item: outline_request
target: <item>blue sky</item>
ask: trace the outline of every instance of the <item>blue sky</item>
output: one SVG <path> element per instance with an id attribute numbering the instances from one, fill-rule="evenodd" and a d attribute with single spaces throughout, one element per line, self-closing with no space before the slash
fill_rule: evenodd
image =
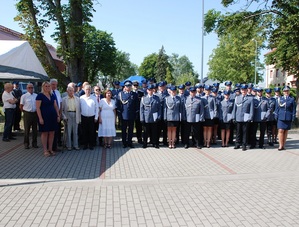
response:
<path id="1" fill-rule="evenodd" d="M 194 69 L 199 73 L 201 72 L 201 49 L 202 8 L 202 0 L 149 0 L 97 0 L 94 5 L 95 11 L 92 24 L 98 29 L 112 33 L 117 48 L 122 51 L 129 53 L 131 61 L 139 66 L 145 57 L 152 53 L 157 53 L 163 44 L 166 54 L 176 53 L 180 56 L 186 55 L 194 65 Z M 23 32 L 18 23 L 13 20 L 17 13 L 14 5 L 16 1 L 4 1 L 0 10 L 1 19 L 0 24 L 16 31 Z M 204 37 L 205 44 L 204 47 L 204 65 L 203 69 L 205 78 L 208 71 L 208 67 L 207 63 L 213 49 L 217 47 L 218 40 L 216 34 L 209 34 Z M 230 9 L 226 9 L 220 4 L 221 0 L 205 0 L 205 13 L 210 9 L 214 9 L 223 11 L 230 11 Z M 53 31 L 53 25 L 46 30 L 45 39 L 46 41 L 56 47 L 56 45 L 50 37 Z"/>

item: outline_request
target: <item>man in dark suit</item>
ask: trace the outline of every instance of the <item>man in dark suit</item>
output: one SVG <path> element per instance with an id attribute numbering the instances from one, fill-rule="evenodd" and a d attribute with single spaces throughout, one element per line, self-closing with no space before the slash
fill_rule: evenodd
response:
<path id="1" fill-rule="evenodd" d="M 117 112 L 118 112 L 121 118 L 122 138 L 123 148 L 129 147 L 134 148 L 132 142 L 134 123 L 134 121 L 136 118 L 138 103 L 138 95 L 134 92 L 131 91 L 132 86 L 132 82 L 130 81 L 125 81 L 124 86 L 124 90 L 118 93 L 118 95 L 116 101 Z"/>

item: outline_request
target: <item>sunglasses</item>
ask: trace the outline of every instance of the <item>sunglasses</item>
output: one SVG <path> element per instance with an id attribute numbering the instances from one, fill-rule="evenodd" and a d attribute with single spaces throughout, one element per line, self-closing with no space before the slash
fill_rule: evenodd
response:
<path id="1" fill-rule="evenodd" d="M 96 89 L 95 91 L 100 91 L 100 89 Z"/>

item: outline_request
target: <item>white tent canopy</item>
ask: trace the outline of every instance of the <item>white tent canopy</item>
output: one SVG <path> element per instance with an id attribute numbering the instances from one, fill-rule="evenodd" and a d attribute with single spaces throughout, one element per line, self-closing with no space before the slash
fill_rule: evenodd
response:
<path id="1" fill-rule="evenodd" d="M 5 81 L 10 81 L 14 80 L 23 81 L 43 81 L 49 79 L 47 74 L 41 64 L 30 45 L 27 41 L 18 41 L 4 40 L 0 40 L 0 80 Z"/>

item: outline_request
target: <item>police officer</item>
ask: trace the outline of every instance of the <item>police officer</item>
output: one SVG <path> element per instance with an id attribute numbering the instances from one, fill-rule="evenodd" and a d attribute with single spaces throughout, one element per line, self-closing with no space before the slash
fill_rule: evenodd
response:
<path id="1" fill-rule="evenodd" d="M 204 143 L 204 147 L 205 147 L 209 148 L 211 142 L 213 129 L 214 123 L 214 118 L 217 114 L 217 110 L 216 99 L 211 94 L 212 86 L 208 85 L 205 85 L 204 90 L 205 94 L 202 98 L 202 102 L 204 106 L 204 117 L 205 121 L 203 123 Z"/>
<path id="2" fill-rule="evenodd" d="M 170 149 L 175 148 L 176 138 L 176 129 L 179 124 L 181 118 L 182 110 L 182 103 L 180 97 L 176 95 L 177 90 L 177 86 L 170 86 L 169 89 L 170 95 L 166 97 L 165 96 L 164 113 L 164 119 L 167 123 L 167 131 L 169 146 Z"/>
<path id="3" fill-rule="evenodd" d="M 140 121 L 140 113 L 139 115 L 140 103 L 141 99 L 144 95 L 144 92 L 140 89 L 139 88 L 139 82 L 137 81 L 133 81 L 133 86 L 132 90 L 137 94 L 138 98 L 137 112 L 135 122 L 136 136 L 139 144 L 142 144 L 142 125 Z"/>
<path id="4" fill-rule="evenodd" d="M 123 148 L 129 147 L 134 148 L 132 142 L 134 123 L 135 118 L 136 120 L 136 116 L 138 104 L 138 97 L 136 93 L 131 91 L 132 86 L 132 82 L 128 80 L 124 82 L 124 90 L 118 93 L 118 95 L 116 101 L 116 105 L 118 113 L 121 118 L 122 138 Z"/>
<path id="5" fill-rule="evenodd" d="M 142 86 L 141 90 L 145 96 L 147 93 L 147 83 L 149 82 L 145 79 L 141 81 Z"/>
<path id="6" fill-rule="evenodd" d="M 277 100 L 281 97 L 281 88 L 279 87 L 275 87 L 274 90 L 274 97 L 276 101 L 276 105 L 277 104 Z M 277 141 L 278 134 L 277 123 L 277 119 L 275 118 L 274 117 L 275 121 L 274 128 L 275 132 L 274 137 L 274 144 L 275 144 L 279 143 Z"/>
<path id="7" fill-rule="evenodd" d="M 267 131 L 268 145 L 270 146 L 274 146 L 274 136 L 276 132 L 276 123 L 274 114 L 276 102 L 276 99 L 270 95 L 272 94 L 272 88 L 266 88 L 268 89 L 265 89 L 266 98 L 269 104 L 270 111 L 269 115 L 267 119 Z M 274 126 L 275 124 L 275 128 Z"/>
<path id="8" fill-rule="evenodd" d="M 227 81 L 223 84 L 225 85 L 225 90 L 230 92 L 230 98 L 229 96 L 230 100 L 232 100 L 234 102 L 236 95 L 236 94 L 237 93 L 233 92 L 232 87 L 232 83 L 231 81 Z M 233 144 L 235 126 L 236 125 L 232 124 L 231 123 L 230 128 L 231 126 L 230 131 L 229 144 Z"/>
<path id="9" fill-rule="evenodd" d="M 180 136 L 181 137 L 181 141 L 183 144 L 187 144 L 186 143 L 184 140 L 185 137 L 183 135 L 185 130 L 186 120 L 185 99 L 186 101 L 187 96 L 185 94 L 185 86 L 186 85 L 182 84 L 178 86 L 179 93 L 178 91 L 178 97 L 180 97 L 182 103 L 182 107 L 181 120 L 178 125 L 176 129 L 176 143 L 178 144 L 180 140 Z"/>
<path id="10" fill-rule="evenodd" d="M 112 90 L 113 99 L 114 99 L 116 100 L 118 96 L 119 92 L 123 91 L 122 90 L 121 86 L 120 85 L 120 81 L 114 81 L 113 84 L 114 88 Z"/>
<path id="11" fill-rule="evenodd" d="M 165 97 L 166 97 L 169 95 L 167 89 L 166 91 L 166 87 L 167 83 L 165 81 L 161 81 L 158 85 L 158 92 L 155 94 L 159 97 L 161 106 L 161 115 L 164 116 L 163 110 L 164 110 L 165 101 Z M 162 120 L 158 122 L 159 134 L 160 135 L 162 131 L 163 142 L 163 145 L 167 146 L 167 126 L 166 121 L 163 120 L 165 119 L 160 119 Z"/>
<path id="12" fill-rule="evenodd" d="M 220 102 L 219 111 L 220 128 L 221 130 L 222 147 L 228 147 L 228 145 L 230 134 L 230 126 L 232 123 L 232 114 L 234 103 L 229 97 L 232 91 L 226 90 L 223 92 L 224 99 Z"/>
<path id="13" fill-rule="evenodd" d="M 244 83 L 241 87 L 241 95 L 237 96 L 235 99 L 234 106 L 232 114 L 233 119 L 236 123 L 236 143 L 234 149 L 239 149 L 242 144 L 242 150 L 244 151 L 248 149 L 246 147 L 247 145 L 248 123 L 252 121 L 253 119 L 254 106 L 253 105 L 253 99 L 248 97 L 247 94 L 247 90 L 248 86 Z"/>
<path id="14" fill-rule="evenodd" d="M 148 136 L 149 138 L 149 135 L 152 140 L 153 145 L 158 149 L 159 147 L 159 143 L 158 130 L 157 123 L 161 118 L 161 107 L 160 100 L 158 96 L 154 95 L 154 91 L 155 85 L 151 84 L 149 84 L 147 88 L 147 95 L 146 95 L 141 98 L 140 107 L 140 121 L 143 125 L 144 130 L 143 137 L 143 148 L 147 147 Z"/>
<path id="15" fill-rule="evenodd" d="M 196 97 L 196 91 L 195 87 L 191 87 L 189 88 L 190 94 L 186 99 L 185 103 L 186 115 L 186 119 L 187 123 L 185 129 L 185 134 L 184 132 L 185 137 L 184 141 L 186 142 L 185 147 L 186 150 L 189 146 L 189 137 L 192 129 L 192 131 L 193 131 L 196 143 L 196 147 L 201 150 L 201 145 L 199 144 L 200 138 L 200 134 L 199 129 L 200 131 L 200 125 L 204 120 L 204 111 L 202 101 L 200 98 Z"/>
<path id="16" fill-rule="evenodd" d="M 286 85 L 283 89 L 283 96 L 279 98 L 278 97 L 275 113 L 277 119 L 277 123 L 279 142 L 279 146 L 278 150 L 281 151 L 281 150 L 285 150 L 285 145 L 288 133 L 288 132 L 291 128 L 291 122 L 295 120 L 296 114 L 296 102 L 294 98 L 290 96 L 290 87 Z"/>
<path id="17" fill-rule="evenodd" d="M 192 82 L 189 81 L 185 82 L 185 96 L 189 96 L 189 88 L 191 87 L 191 83 Z"/>
<path id="18" fill-rule="evenodd" d="M 255 91 L 257 92 L 257 96 L 253 98 L 254 108 L 253 128 L 253 132 L 255 137 L 259 126 L 260 131 L 259 144 L 259 148 L 264 149 L 265 149 L 264 144 L 264 138 L 266 129 L 267 121 L 267 120 L 270 114 L 270 108 L 268 100 L 264 97 L 262 96 L 263 92 L 263 88 L 256 88 Z M 250 148 L 255 148 L 255 143 L 254 146 Z"/>
<path id="19" fill-rule="evenodd" d="M 248 136 L 248 140 L 247 140 L 250 145 L 250 149 L 251 149 L 255 148 L 257 139 L 256 136 L 253 123 L 253 119 L 252 121 L 248 122 L 247 127 L 248 131 L 247 136 Z M 256 90 L 253 83 L 249 83 L 247 86 L 247 95 L 246 95 L 248 98 L 253 100 L 256 95 Z"/>

